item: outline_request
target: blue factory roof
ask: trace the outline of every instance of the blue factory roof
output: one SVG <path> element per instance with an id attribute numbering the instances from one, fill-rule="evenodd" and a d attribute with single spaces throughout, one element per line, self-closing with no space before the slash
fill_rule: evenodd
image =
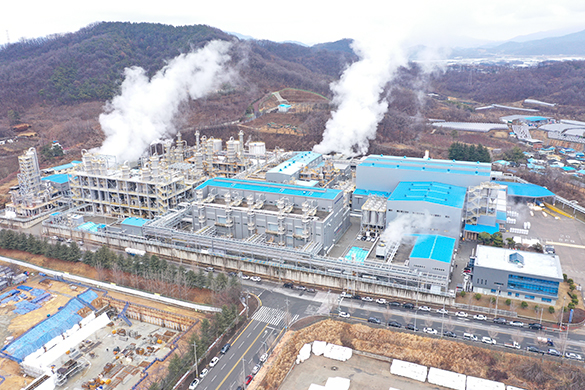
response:
<path id="1" fill-rule="evenodd" d="M 322 156 L 323 155 L 310 151 L 306 151 L 299 153 L 290 159 L 269 170 L 267 173 L 276 173 L 287 174 L 291 175 L 303 168 Z"/>
<path id="2" fill-rule="evenodd" d="M 470 162 L 451 160 L 428 159 L 420 158 L 374 155 L 370 155 L 357 166 L 360 167 L 377 167 L 399 169 L 404 169 L 440 173 L 465 174 L 479 176 L 491 176 L 491 163 Z"/>
<path id="3" fill-rule="evenodd" d="M 48 176 L 41 179 L 44 180 L 49 181 L 61 184 L 67 183 L 69 180 L 69 175 L 65 174 L 55 174 Z"/>
<path id="4" fill-rule="evenodd" d="M 199 185 L 196 189 L 202 189 L 209 186 L 237 190 L 245 190 L 279 194 L 293 196 L 300 196 L 312 198 L 317 198 L 333 200 L 343 191 L 339 190 L 324 188 L 310 188 L 302 186 L 289 185 L 278 183 L 272 183 L 256 181 L 224 178 L 213 178 Z"/>
<path id="5" fill-rule="evenodd" d="M 466 224 L 464 230 L 466 231 L 478 233 L 487 232 L 485 233 L 493 234 L 499 231 L 499 224 L 494 225 L 496 226 L 482 225 L 478 225 Z"/>
<path id="6" fill-rule="evenodd" d="M 129 217 L 124 219 L 120 224 L 132 226 L 141 227 L 146 224 L 150 220 L 148 219 L 139 218 L 133 217 Z"/>
<path id="7" fill-rule="evenodd" d="M 54 171 L 58 171 L 71 168 L 74 167 L 74 166 L 83 163 L 80 161 L 73 161 L 70 163 L 61 165 L 50 168 L 50 169 Z"/>
<path id="8" fill-rule="evenodd" d="M 383 197 L 387 199 L 391 194 L 391 192 L 376 191 L 372 191 L 363 189 L 356 189 L 353 193 L 354 195 L 365 196 L 371 196 L 369 195 Z"/>
<path id="9" fill-rule="evenodd" d="M 496 214 L 496 219 L 499 221 L 504 221 L 504 223 L 507 219 L 507 213 L 504 211 L 497 211 Z"/>
<path id="10" fill-rule="evenodd" d="M 502 184 L 508 186 L 508 196 L 521 197 L 535 198 L 546 197 L 551 197 L 555 195 L 554 193 L 543 187 L 533 184 L 525 183 L 499 182 Z"/>
<path id="11" fill-rule="evenodd" d="M 467 188 L 435 182 L 400 182 L 388 199 L 390 201 L 423 201 L 458 208 L 462 208 L 464 204 Z"/>
<path id="12" fill-rule="evenodd" d="M 443 262 L 450 263 L 452 258 L 453 252 L 455 245 L 455 239 L 453 238 L 437 235 L 415 235 L 417 238 L 414 246 L 410 255 L 410 258 L 416 258 L 431 259 Z"/>
<path id="13" fill-rule="evenodd" d="M 550 119 L 545 117 L 539 116 L 529 116 L 531 117 L 526 117 L 524 118 L 525 120 L 534 122 L 535 121 L 542 121 Z"/>

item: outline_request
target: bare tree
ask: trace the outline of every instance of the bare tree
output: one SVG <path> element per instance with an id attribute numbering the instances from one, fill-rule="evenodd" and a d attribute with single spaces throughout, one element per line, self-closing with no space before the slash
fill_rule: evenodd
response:
<path id="1" fill-rule="evenodd" d="M 489 336 L 493 339 L 495 339 L 499 333 L 494 329 L 491 329 L 491 327 L 488 331 Z"/>
<path id="2" fill-rule="evenodd" d="M 388 321 L 389 322 L 391 316 L 391 312 L 388 305 L 387 304 L 383 313 L 383 316 L 387 324 Z"/>
<path id="3" fill-rule="evenodd" d="M 125 283 L 125 278 L 124 273 L 121 268 L 119 264 L 115 261 L 112 266 L 112 275 L 115 283 L 119 285 L 124 285 Z"/>
<path id="4" fill-rule="evenodd" d="M 455 323 L 453 321 L 451 317 L 449 317 L 445 323 L 445 328 L 449 331 L 454 331 L 455 327 Z"/>
<path id="5" fill-rule="evenodd" d="M 544 332 L 540 331 L 538 332 L 537 332 L 534 338 L 534 340 L 539 347 L 539 349 L 543 349 L 547 344 L 547 338 Z"/>
<path id="6" fill-rule="evenodd" d="M 349 300 L 348 310 L 347 308 L 349 314 L 350 313 L 352 316 L 355 312 L 356 308 L 354 302 L 354 301 L 351 297 Z"/>
<path id="7" fill-rule="evenodd" d="M 426 327 L 431 328 L 433 326 L 434 320 L 433 322 L 432 318 L 425 318 L 424 322 L 425 326 Z"/>
<path id="8" fill-rule="evenodd" d="M 521 333 L 520 330 L 516 330 L 512 335 L 511 337 L 513 341 L 518 342 L 516 343 L 521 344 L 524 339 L 524 337 Z"/>
<path id="9" fill-rule="evenodd" d="M 402 318 L 404 319 L 405 323 L 406 324 L 410 323 L 411 319 L 413 318 L 413 314 L 412 314 L 409 312 L 405 312 L 401 314 Z"/>

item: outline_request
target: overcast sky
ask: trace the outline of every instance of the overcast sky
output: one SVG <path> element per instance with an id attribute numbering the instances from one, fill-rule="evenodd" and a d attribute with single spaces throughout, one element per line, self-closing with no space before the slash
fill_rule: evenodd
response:
<path id="1" fill-rule="evenodd" d="M 535 32 L 569 28 L 574 30 L 585 29 L 585 0 L 449 0 L 385 0 L 369 1 L 319 0 L 271 1 L 266 2 L 234 0 L 204 1 L 168 1 L 105 0 L 92 2 L 65 0 L 44 1 L 38 0 L 32 2 L 14 1 L 4 4 L 0 13 L 0 44 L 17 41 L 22 38 L 35 38 L 57 33 L 73 32 L 95 21 L 116 21 L 153 22 L 176 25 L 206 24 L 227 31 L 275 41 L 291 40 L 311 44 L 374 34 L 404 33 L 404 38 L 415 43 L 423 41 L 450 41 L 452 36 L 463 36 L 486 40 L 499 41 Z"/>

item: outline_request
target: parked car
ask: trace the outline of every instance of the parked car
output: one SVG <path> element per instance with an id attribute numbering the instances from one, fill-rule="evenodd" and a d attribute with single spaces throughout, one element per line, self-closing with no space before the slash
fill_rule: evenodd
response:
<path id="1" fill-rule="evenodd" d="M 512 326 L 520 327 L 524 327 L 524 323 L 520 321 L 514 321 L 516 320 L 508 322 L 509 325 Z"/>
<path id="2" fill-rule="evenodd" d="M 372 302 L 374 301 L 373 298 L 366 296 L 365 296 L 361 298 L 362 301 L 367 302 Z"/>
<path id="3" fill-rule="evenodd" d="M 349 293 L 344 291 L 345 292 L 343 292 L 340 294 L 341 298 L 352 298 L 352 294 Z"/>
<path id="4" fill-rule="evenodd" d="M 445 315 L 449 313 L 448 310 L 447 310 L 443 308 L 439 309 L 438 309 L 435 311 L 439 314 L 441 314 Z"/>
<path id="5" fill-rule="evenodd" d="M 341 311 L 339 314 L 339 317 L 346 318 L 350 318 L 350 314 L 346 312 Z"/>
<path id="6" fill-rule="evenodd" d="M 478 337 L 473 334 L 469 333 L 464 333 L 463 335 L 463 339 L 473 341 L 478 341 Z"/>
<path id="7" fill-rule="evenodd" d="M 429 312 L 431 311 L 431 308 L 427 306 L 422 306 L 418 307 L 419 312 L 420 311 Z"/>
<path id="8" fill-rule="evenodd" d="M 316 290 L 313 288 L 307 288 L 306 291 L 308 293 L 316 293 Z"/>
<path id="9" fill-rule="evenodd" d="M 206 368 L 205 368 L 200 372 L 199 377 L 202 378 L 204 378 L 208 373 L 210 371 Z"/>
<path id="10" fill-rule="evenodd" d="M 264 353 L 259 359 L 261 363 L 267 362 L 266 361 L 268 357 L 268 354 L 266 353 Z"/>
<path id="11" fill-rule="evenodd" d="M 404 303 L 403 306 L 406 309 L 414 309 L 414 304 L 410 303 Z"/>
<path id="12" fill-rule="evenodd" d="M 501 324 L 506 324 L 506 322 L 507 322 L 505 318 L 494 318 L 493 321 L 494 323 Z"/>
<path id="13" fill-rule="evenodd" d="M 197 387 L 200 382 L 200 379 L 196 378 L 197 379 L 194 379 L 191 383 L 188 388 L 189 390 L 193 390 Z"/>
<path id="14" fill-rule="evenodd" d="M 484 336 L 481 341 L 484 343 L 489 344 L 496 345 L 496 340 L 490 337 Z"/>
<path id="15" fill-rule="evenodd" d="M 245 380 L 244 384 L 247 385 L 249 385 L 252 380 L 253 380 L 253 376 L 252 375 L 248 375 Z"/>
<path id="16" fill-rule="evenodd" d="M 478 314 L 473 316 L 473 319 L 482 321 L 486 321 L 487 319 L 486 315 Z"/>
<path id="17" fill-rule="evenodd" d="M 416 332 L 420 330 L 413 324 L 411 323 L 409 324 L 407 324 L 405 328 L 408 330 L 414 331 Z"/>
<path id="18" fill-rule="evenodd" d="M 425 327 L 423 330 L 423 332 L 429 334 L 436 335 L 438 334 L 437 330 L 434 329 L 429 327 Z"/>
<path id="19" fill-rule="evenodd" d="M 581 355 L 576 353 L 568 352 L 565 355 L 565 357 L 570 359 L 577 360 L 583 360 Z"/>
<path id="20" fill-rule="evenodd" d="M 232 271 L 230 272 L 228 272 L 227 275 L 229 277 L 233 277 L 237 275 L 237 273 Z"/>
<path id="21" fill-rule="evenodd" d="M 393 327 L 401 328 L 402 326 L 402 324 L 396 321 L 392 321 L 394 320 L 388 322 L 388 326 Z"/>
<path id="22" fill-rule="evenodd" d="M 254 366 L 252 370 L 252 375 L 256 375 L 259 371 L 261 367 L 261 366 L 257 364 L 257 365 Z"/>
<path id="23" fill-rule="evenodd" d="M 397 307 L 401 306 L 401 303 L 396 301 L 391 301 L 393 302 L 389 302 L 389 306 L 392 306 Z"/>
<path id="24" fill-rule="evenodd" d="M 219 357 L 215 357 L 210 361 L 209 366 L 213 368 L 218 362 L 219 361 Z"/>
<path id="25" fill-rule="evenodd" d="M 251 281 L 256 282 L 261 282 L 261 277 L 257 276 L 252 276 L 250 279 Z"/>
<path id="26" fill-rule="evenodd" d="M 357 294 L 356 294 L 352 296 L 352 299 L 359 300 L 361 300 L 361 296 Z"/>
<path id="27" fill-rule="evenodd" d="M 375 317 L 369 317 L 368 320 L 369 323 L 381 324 L 381 322 L 379 318 Z"/>
<path id="28" fill-rule="evenodd" d="M 454 314 L 458 317 L 465 318 L 469 317 L 467 313 L 462 311 L 459 311 Z"/>
<path id="29" fill-rule="evenodd" d="M 386 305 L 387 302 L 386 299 L 382 298 L 378 298 L 377 300 L 376 298 L 376 303 L 380 304 L 381 305 Z"/>
<path id="30" fill-rule="evenodd" d="M 294 284 L 289 282 L 285 283 L 283 285 L 284 288 L 288 288 L 292 289 L 294 286 Z"/>
<path id="31" fill-rule="evenodd" d="M 554 356 L 558 356 L 559 357 L 563 355 L 557 350 L 553 348 L 549 348 L 547 352 L 548 355 Z"/>
<path id="32" fill-rule="evenodd" d="M 443 334 L 443 336 L 447 337 L 456 338 L 457 336 L 454 332 L 450 331 L 444 331 Z"/>
<path id="33" fill-rule="evenodd" d="M 528 326 L 530 329 L 540 330 L 544 329 L 543 328 L 542 324 L 538 323 L 530 323 Z"/>
<path id="34" fill-rule="evenodd" d="M 242 280 L 246 280 L 250 279 L 250 276 L 243 274 L 242 273 L 241 278 Z"/>
<path id="35" fill-rule="evenodd" d="M 299 290 L 304 291 L 306 290 L 306 287 L 301 285 L 295 285 L 294 288 L 295 290 Z"/>
<path id="36" fill-rule="evenodd" d="M 228 352 L 231 346 L 228 342 L 227 344 L 224 345 L 220 351 L 220 354 L 224 354 Z"/>
<path id="37" fill-rule="evenodd" d="M 541 350 L 537 347 L 533 346 L 529 346 L 525 349 L 529 352 L 533 352 L 536 353 L 544 354 L 544 351 Z"/>

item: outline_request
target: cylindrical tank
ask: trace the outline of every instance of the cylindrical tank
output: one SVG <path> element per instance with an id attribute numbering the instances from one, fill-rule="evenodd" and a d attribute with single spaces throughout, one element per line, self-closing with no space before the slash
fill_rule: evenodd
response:
<path id="1" fill-rule="evenodd" d="M 236 149 L 236 141 L 235 141 L 232 136 L 227 142 L 226 144 L 227 148 L 227 158 L 228 162 L 232 162 L 235 161 L 237 152 Z"/>
<path id="2" fill-rule="evenodd" d="M 213 144 L 213 152 L 216 153 L 222 151 L 222 140 L 220 139 L 214 139 L 212 140 Z"/>
<path id="3" fill-rule="evenodd" d="M 257 156 L 261 156 L 266 154 L 266 147 L 264 142 L 251 142 L 249 145 L 249 154 Z"/>

